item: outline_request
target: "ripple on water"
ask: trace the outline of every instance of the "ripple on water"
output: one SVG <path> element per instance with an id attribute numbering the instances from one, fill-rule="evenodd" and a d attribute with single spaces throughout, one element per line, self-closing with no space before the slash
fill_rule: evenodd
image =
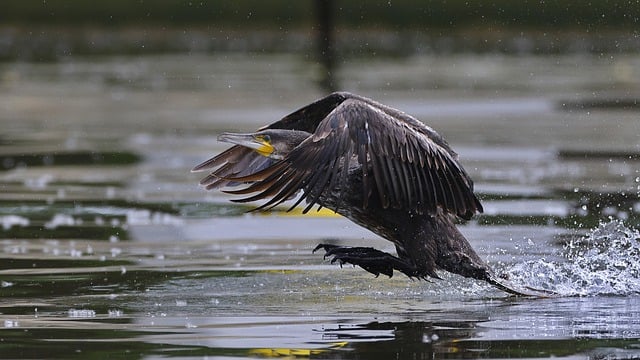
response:
<path id="1" fill-rule="evenodd" d="M 564 262 L 548 261 L 544 259 L 533 260 L 514 265 L 509 271 L 510 276 L 513 281 L 533 287 L 551 290 L 563 296 L 629 295 L 640 294 L 640 231 L 626 227 L 619 219 L 600 224 L 583 238 L 570 241 L 565 247 Z"/>

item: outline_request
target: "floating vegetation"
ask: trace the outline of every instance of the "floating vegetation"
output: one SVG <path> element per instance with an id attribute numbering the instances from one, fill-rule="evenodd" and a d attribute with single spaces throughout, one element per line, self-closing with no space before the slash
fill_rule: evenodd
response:
<path id="1" fill-rule="evenodd" d="M 640 152 L 628 150 L 629 151 L 603 150 L 570 150 L 566 149 L 558 151 L 557 156 L 561 159 L 602 159 L 609 160 L 607 159 L 626 160 L 640 160 Z"/>
<path id="2" fill-rule="evenodd" d="M 636 110 L 640 109 L 640 99 L 636 98 L 606 98 L 602 99 L 587 99 L 567 101 L 560 101 L 558 105 L 559 109 L 571 111 L 572 110 L 584 110 L 586 111 L 596 109 L 632 110 Z"/>
<path id="3" fill-rule="evenodd" d="M 158 225 L 179 226 L 183 225 L 185 217 L 239 216 L 245 213 L 250 207 L 210 203 L 194 203 L 143 202 L 122 199 L 82 200 L 57 200 L 52 202 L 43 200 L 0 200 L 0 237 L 16 239 L 57 239 L 126 240 L 130 239 L 128 226 Z"/>
<path id="4" fill-rule="evenodd" d="M 95 165 L 129 165 L 138 163 L 142 158 L 135 153 L 122 151 L 114 152 L 86 151 L 63 151 L 59 152 L 22 154 L 0 154 L 0 170 L 8 170 L 20 167 L 45 166 L 61 166 L 74 165 L 78 166 Z"/>

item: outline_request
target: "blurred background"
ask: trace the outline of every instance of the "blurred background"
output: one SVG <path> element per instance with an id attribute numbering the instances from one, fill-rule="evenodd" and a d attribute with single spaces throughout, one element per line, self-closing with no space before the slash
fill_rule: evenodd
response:
<path id="1" fill-rule="evenodd" d="M 637 0 L 547 1 L 319 1 L 188 1 L 172 0 L 140 1 L 2 0 L 0 18 L 0 358 L 106 358 L 308 356 L 340 358 L 376 358 L 606 356 L 637 354 L 640 279 L 640 195 L 640 4 Z M 394 252 L 390 243 L 331 213 L 245 213 L 252 207 L 235 205 L 225 193 L 203 191 L 190 168 L 226 147 L 215 140 L 222 131 L 250 131 L 276 120 L 334 90 L 352 91 L 405 111 L 431 126 L 447 139 L 474 180 L 486 212 L 459 227 L 488 263 L 522 282 L 578 297 L 540 301 L 507 299 L 498 291 L 453 275 L 429 284 L 400 277 L 374 279 L 362 270 L 332 266 L 310 251 L 321 241 L 368 246 Z"/>
<path id="2" fill-rule="evenodd" d="M 515 55 L 630 53 L 638 50 L 637 22 L 640 12 L 637 2 L 629 0 L 562 1 L 518 2 L 499 0 L 489 2 L 475 1 L 351 1 L 321 0 L 263 2 L 248 0 L 229 2 L 165 0 L 133 2 L 118 0 L 93 4 L 66 0 L 36 1 L 7 0 L 0 15 L 1 33 L 0 59 L 6 61 L 63 61 L 80 56 L 175 54 L 268 53 L 297 54 L 301 62 L 318 66 L 310 75 L 315 76 L 324 90 L 340 87 L 333 78 L 337 67 L 353 58 L 404 58 L 428 54 L 472 53 L 495 53 Z"/>

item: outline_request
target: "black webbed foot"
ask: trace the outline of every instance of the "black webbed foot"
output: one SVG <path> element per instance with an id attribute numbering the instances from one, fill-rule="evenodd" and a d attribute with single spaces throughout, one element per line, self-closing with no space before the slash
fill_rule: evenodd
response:
<path id="1" fill-rule="evenodd" d="M 489 283 L 501 290 L 516 296 L 539 297 L 543 298 L 556 297 L 560 295 L 552 290 L 534 288 L 524 285 L 520 285 L 512 283 L 509 280 L 502 276 L 493 276 L 491 275 L 485 280 Z"/>
<path id="2" fill-rule="evenodd" d="M 326 250 L 323 258 L 332 257 L 331 264 L 338 262 L 341 266 L 346 263 L 359 266 L 377 277 L 382 274 L 392 277 L 395 269 L 412 278 L 426 279 L 424 275 L 419 275 L 415 267 L 399 258 L 392 255 L 370 247 L 348 247 L 329 244 L 320 244 L 312 251 L 314 252 L 320 249 Z"/>

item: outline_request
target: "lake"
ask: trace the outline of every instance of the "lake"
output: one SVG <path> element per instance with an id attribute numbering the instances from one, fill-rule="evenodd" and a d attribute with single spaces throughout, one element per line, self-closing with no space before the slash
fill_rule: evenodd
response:
<path id="1" fill-rule="evenodd" d="M 209 358 L 288 357 L 346 359 L 517 358 L 640 358 L 640 185 L 639 58 L 631 54 L 510 56 L 495 54 L 460 54 L 345 60 L 335 72 L 342 89 L 365 95 L 414 115 L 441 133 L 460 155 L 460 160 L 472 177 L 486 212 L 459 227 L 484 259 L 519 283 L 553 290 L 562 296 L 544 299 L 512 297 L 485 284 L 447 274 L 432 282 L 414 281 L 400 275 L 376 278 L 359 268 L 335 266 L 310 251 L 321 241 L 373 247 L 393 253 L 392 244 L 330 212 L 246 213 L 252 207 L 230 203 L 231 196 L 202 189 L 197 183 L 203 174 L 189 173 L 193 166 L 227 147 L 215 140 L 222 131 L 250 131 L 274 121 L 324 95 L 316 85 L 318 68 L 296 55 L 227 53 L 73 58 L 56 63 L 0 63 L 0 257 L 0 358 Z"/>

